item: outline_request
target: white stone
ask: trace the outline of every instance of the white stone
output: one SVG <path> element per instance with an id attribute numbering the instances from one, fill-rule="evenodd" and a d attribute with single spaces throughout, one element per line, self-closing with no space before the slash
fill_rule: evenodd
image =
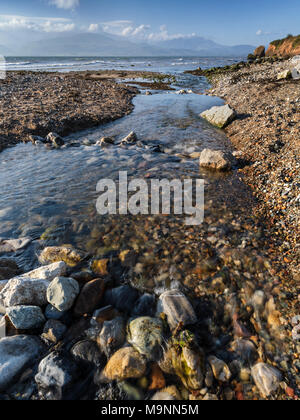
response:
<path id="1" fill-rule="evenodd" d="M 277 80 L 283 80 L 290 79 L 292 75 L 291 71 L 290 70 L 286 70 L 282 72 L 280 72 L 277 76 Z"/>
<path id="2" fill-rule="evenodd" d="M 6 314 L 13 325 L 16 329 L 21 330 L 25 330 L 38 328 L 42 326 L 46 321 L 40 307 L 34 306 L 14 306 L 16 307 L 11 307 L 7 309 Z"/>
<path id="3" fill-rule="evenodd" d="M 234 157 L 229 154 L 219 150 L 204 149 L 201 154 L 200 157 L 199 164 L 200 162 L 200 167 L 208 169 L 223 171 L 226 171 L 231 169 L 234 162 Z"/>
<path id="4" fill-rule="evenodd" d="M 223 128 L 225 127 L 234 120 L 236 116 L 236 112 L 228 105 L 223 105 L 225 106 L 216 106 L 206 111 L 201 114 L 201 117 L 205 119 L 209 122 L 215 126 L 219 128 Z"/>
<path id="5" fill-rule="evenodd" d="M 59 276 L 64 276 L 67 272 L 67 265 L 62 260 L 61 262 L 57 262 L 46 266 L 43 266 L 37 269 L 23 275 L 22 277 L 28 277 L 32 279 L 44 279 L 49 281 L 50 283 L 55 278 Z"/>
<path id="6" fill-rule="evenodd" d="M 62 312 L 67 311 L 71 308 L 80 291 L 79 285 L 74 279 L 70 278 L 60 277 L 56 277 L 50 284 L 47 291 L 47 298 L 48 302 L 58 310 Z"/>
<path id="7" fill-rule="evenodd" d="M 15 252 L 26 247 L 33 240 L 30 238 L 8 239 L 6 239 L 0 238 L 0 254 L 4 253 L 8 253 Z"/>
<path id="8" fill-rule="evenodd" d="M 0 298 L 3 302 L 5 307 L 8 307 L 22 305 L 27 305 L 42 306 L 47 304 L 47 300 L 46 296 L 48 285 L 49 287 L 49 281 L 42 279 L 33 279 L 25 277 L 16 277 L 11 279 L 0 293 Z"/>
<path id="9" fill-rule="evenodd" d="M 254 381 L 261 394 L 265 398 L 269 396 L 278 389 L 282 378 L 280 371 L 273 367 L 267 364 L 263 363 L 258 363 L 252 368 L 251 373 Z"/>
<path id="10" fill-rule="evenodd" d="M 159 316 L 160 313 L 165 313 L 167 317 L 168 323 L 171 329 L 175 329 L 180 322 L 184 326 L 193 324 L 197 322 L 197 317 L 191 304 L 185 295 L 179 290 L 170 290 L 162 294 L 159 299 L 157 309 L 157 315 Z"/>
<path id="11" fill-rule="evenodd" d="M 0 340 L 0 391 L 5 391 L 10 384 L 20 376 L 25 369 L 34 361 L 35 361 L 42 351 L 42 347 L 41 343 L 37 338 L 29 336 L 24 336 L 20 335 L 20 336 L 7 337 Z"/>

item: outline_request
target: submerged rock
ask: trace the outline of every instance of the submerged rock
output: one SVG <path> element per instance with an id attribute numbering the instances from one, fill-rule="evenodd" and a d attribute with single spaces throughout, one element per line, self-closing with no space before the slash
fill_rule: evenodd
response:
<path id="1" fill-rule="evenodd" d="M 2 299 L 5 306 L 8 307 L 20 305 L 25 305 L 42 306 L 47 303 L 46 295 L 49 282 L 46 280 L 31 279 L 26 277 L 17 277 L 10 280 L 3 289 L 0 294 L 0 299 Z"/>
<path id="2" fill-rule="evenodd" d="M 4 258 L 0 259 L 0 281 L 7 280 L 8 280 L 18 275 L 20 272 L 19 268 L 16 262 L 12 259 L 11 259 Z"/>
<path id="3" fill-rule="evenodd" d="M 138 139 L 136 134 L 135 132 L 131 132 L 128 136 L 122 139 L 121 144 L 124 145 L 129 145 L 134 144 L 136 143 Z"/>
<path id="4" fill-rule="evenodd" d="M 103 358 L 102 354 L 97 345 L 94 341 L 88 340 L 82 340 L 74 345 L 71 350 L 72 355 L 76 361 L 84 364 L 85 365 L 91 365 L 98 368 L 102 367 L 103 362 Z"/>
<path id="5" fill-rule="evenodd" d="M 46 264 L 64 261 L 68 266 L 73 267 L 77 265 L 85 258 L 85 254 L 81 251 L 68 247 L 46 247 L 42 252 L 39 259 L 42 264 Z"/>
<path id="6" fill-rule="evenodd" d="M 183 326 L 195 324 L 197 321 L 197 317 L 193 308 L 191 304 L 185 295 L 179 290 L 170 290 L 162 294 L 159 299 L 157 309 L 157 313 L 158 315 L 162 313 L 166 314 L 169 326 L 172 330 L 176 328 L 181 323 Z"/>
<path id="7" fill-rule="evenodd" d="M 116 352 L 110 359 L 107 364 L 103 372 L 103 378 L 111 381 L 115 380 L 122 381 L 133 378 L 141 378 L 146 372 L 146 361 L 143 356 L 132 347 L 125 347 Z"/>
<path id="8" fill-rule="evenodd" d="M 163 359 L 158 363 L 163 372 L 173 375 L 177 375 L 181 380 L 184 386 L 191 391 L 202 389 L 204 378 L 203 374 L 205 365 L 204 354 L 201 348 L 198 347 L 193 335 L 187 331 L 183 331 L 178 338 L 173 338 L 170 342 L 164 354 Z"/>
<path id="9" fill-rule="evenodd" d="M 215 379 L 222 382 L 228 382 L 232 376 L 229 368 L 225 362 L 213 356 L 212 356 L 208 358 L 208 361 L 212 369 Z"/>
<path id="10" fill-rule="evenodd" d="M 64 141 L 61 136 L 60 137 L 57 133 L 51 132 L 46 137 L 46 142 L 51 143 L 53 146 L 58 148 L 64 145 L 65 144 Z"/>
<path id="11" fill-rule="evenodd" d="M 222 152 L 224 151 L 218 150 L 204 149 L 201 154 L 200 157 L 200 167 L 213 170 L 223 171 L 227 171 L 231 169 L 233 165 L 234 161 L 234 158 L 228 153 Z"/>
<path id="12" fill-rule="evenodd" d="M 50 284 L 47 290 L 47 299 L 49 303 L 57 309 L 62 312 L 67 311 L 72 308 L 74 302 L 78 295 L 80 290 L 78 283 L 74 279 L 70 278 L 60 277 L 56 277 Z"/>
<path id="13" fill-rule="evenodd" d="M 110 321 L 105 321 L 99 337 L 98 339 L 98 343 L 101 349 L 105 354 L 108 358 L 123 345 L 126 337 L 125 326 L 125 322 L 122 317 L 118 317 Z"/>
<path id="14" fill-rule="evenodd" d="M 153 295 L 149 294 L 143 294 L 138 300 L 134 306 L 133 310 L 132 311 L 132 316 L 136 316 L 140 317 L 145 316 L 153 317 L 155 313 L 155 298 Z"/>
<path id="15" fill-rule="evenodd" d="M 157 361 L 161 358 L 162 354 L 163 338 L 163 325 L 161 320 L 156 318 L 145 317 L 141 317 L 134 320 L 129 323 L 128 330 L 128 342 L 137 350 L 143 355 L 145 356 L 148 361 Z"/>
<path id="16" fill-rule="evenodd" d="M 112 289 L 106 291 L 104 296 L 105 304 L 110 305 L 122 312 L 130 313 L 136 302 L 139 296 L 137 290 L 127 285 Z"/>
<path id="17" fill-rule="evenodd" d="M 52 353 L 40 362 L 37 375 L 34 377 L 38 387 L 40 397 L 46 400 L 58 400 L 72 398 L 72 386 L 78 377 L 78 373 L 77 364 L 71 359 L 63 355 L 56 353 Z"/>
<path id="18" fill-rule="evenodd" d="M 32 239 L 30 238 L 9 239 L 6 239 L 0 238 L 0 255 L 2 254 L 15 252 L 19 250 L 24 248 L 32 242 Z"/>
<path id="19" fill-rule="evenodd" d="M 7 308 L 6 314 L 11 322 L 17 330 L 24 330 L 35 329 L 41 327 L 46 321 L 40 307 L 34 306 L 15 306 L 13 307 Z"/>
<path id="20" fill-rule="evenodd" d="M 113 139 L 110 137 L 105 137 L 101 138 L 98 142 L 97 140 L 96 145 L 103 147 L 108 147 L 112 145 L 114 145 L 114 139 Z"/>
<path id="21" fill-rule="evenodd" d="M 31 366 L 42 353 L 44 349 L 39 339 L 35 337 L 20 335 L 18 336 L 8 337 L 0 339 L 0 391 L 5 391 L 13 381 L 17 380 L 19 377 L 27 367 Z"/>
<path id="22" fill-rule="evenodd" d="M 229 105 L 225 105 L 223 106 L 216 106 L 206 111 L 201 114 L 201 117 L 205 119 L 213 125 L 219 128 L 224 128 L 234 120 L 236 116 L 236 112 L 232 109 L 231 109 Z"/>
<path id="23" fill-rule="evenodd" d="M 280 371 L 273 367 L 267 364 L 263 363 L 258 363 L 252 368 L 251 373 L 254 381 L 261 394 L 265 398 L 269 396 L 278 389 L 282 378 Z"/>

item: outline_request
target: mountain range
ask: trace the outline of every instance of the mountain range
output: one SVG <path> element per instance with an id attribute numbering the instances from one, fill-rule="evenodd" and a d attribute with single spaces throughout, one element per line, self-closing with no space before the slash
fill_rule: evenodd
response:
<path id="1" fill-rule="evenodd" d="M 150 43 L 142 42 L 135 42 L 120 36 L 112 35 L 105 33 L 96 34 L 88 33 L 78 33 L 51 37 L 45 37 L 41 39 L 29 41 L 24 45 L 18 41 L 18 46 L 12 45 L 8 45 L 5 47 L 0 46 L 0 54 L 14 56 L 102 56 L 106 57 L 127 56 L 243 56 L 248 54 L 254 50 L 254 46 L 248 45 L 226 46 L 218 44 L 213 41 L 201 37 L 183 38 L 185 37 L 164 41 L 158 41 Z"/>

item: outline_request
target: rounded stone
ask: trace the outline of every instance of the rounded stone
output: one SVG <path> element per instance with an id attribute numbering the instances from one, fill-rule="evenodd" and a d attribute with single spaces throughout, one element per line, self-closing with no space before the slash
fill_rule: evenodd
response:
<path id="1" fill-rule="evenodd" d="M 24 330 L 33 329 L 41 327 L 46 320 L 44 316 L 40 307 L 32 306 L 17 306 L 8 308 L 6 313 L 9 319 L 16 329 L 20 330 Z"/>
<path id="2" fill-rule="evenodd" d="M 62 312 L 67 311 L 72 308 L 74 302 L 78 295 L 80 290 L 78 283 L 74 279 L 70 278 L 60 277 L 56 277 L 50 284 L 47 290 L 47 298 L 48 302 L 58 310 Z"/>

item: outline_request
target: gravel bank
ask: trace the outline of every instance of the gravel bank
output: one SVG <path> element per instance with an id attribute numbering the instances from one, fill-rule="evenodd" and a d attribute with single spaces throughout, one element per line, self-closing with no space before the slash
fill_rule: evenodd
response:
<path id="1" fill-rule="evenodd" d="M 254 64 L 236 71 L 210 77 L 214 87 L 208 93 L 221 97 L 238 112 L 238 118 L 225 129 L 234 146 L 240 151 L 248 163 L 242 171 L 246 181 L 252 188 L 255 194 L 260 201 L 260 211 L 268 222 L 274 238 L 274 247 L 281 258 L 281 262 L 289 269 L 295 282 L 299 281 L 300 232 L 299 227 L 299 210 L 300 162 L 299 158 L 300 136 L 300 80 L 277 80 L 277 74 L 289 67 L 289 62 Z"/>
<path id="2" fill-rule="evenodd" d="M 37 135 L 44 136 L 52 131 L 64 136 L 77 131 L 95 126 L 115 120 L 131 112 L 133 108 L 132 99 L 137 92 L 136 88 L 123 86 L 111 80 L 104 78 L 100 80 L 92 77 L 85 77 L 80 73 L 61 74 L 47 73 L 9 72 L 6 79 L 0 81 L 0 152 L 9 145 L 28 141 L 29 135 Z"/>

